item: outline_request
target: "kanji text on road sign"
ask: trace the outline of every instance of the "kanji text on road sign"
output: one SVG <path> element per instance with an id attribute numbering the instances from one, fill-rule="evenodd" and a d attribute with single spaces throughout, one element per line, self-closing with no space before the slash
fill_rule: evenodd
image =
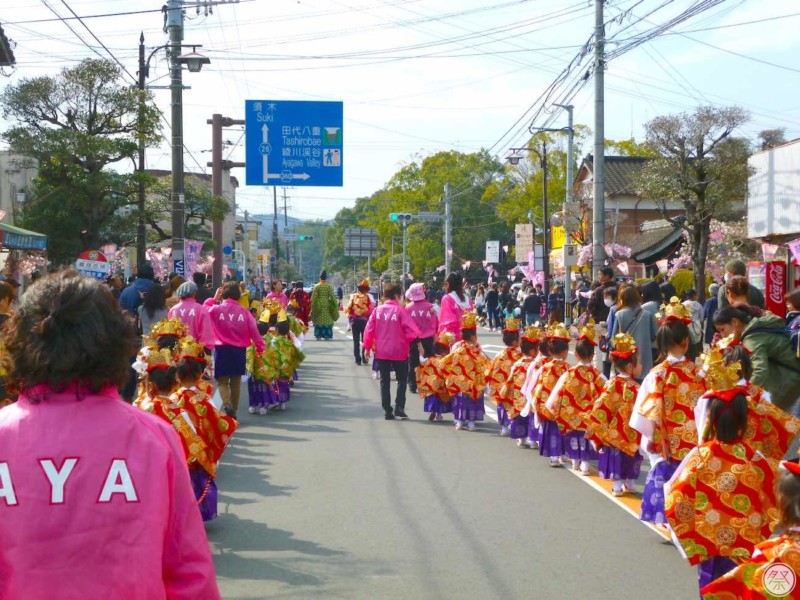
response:
<path id="1" fill-rule="evenodd" d="M 246 185 L 343 186 L 343 102 L 286 101 L 248 100 L 245 107 Z"/>

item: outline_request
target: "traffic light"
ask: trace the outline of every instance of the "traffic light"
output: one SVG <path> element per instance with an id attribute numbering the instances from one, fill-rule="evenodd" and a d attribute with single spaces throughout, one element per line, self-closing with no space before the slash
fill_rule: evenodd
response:
<path id="1" fill-rule="evenodd" d="M 314 240 L 314 236 L 312 235 L 299 235 L 298 238 L 299 241 L 312 241 Z"/>
<path id="2" fill-rule="evenodd" d="M 392 222 L 403 223 L 407 223 L 411 221 L 414 216 L 410 213 L 390 213 L 390 219 Z"/>

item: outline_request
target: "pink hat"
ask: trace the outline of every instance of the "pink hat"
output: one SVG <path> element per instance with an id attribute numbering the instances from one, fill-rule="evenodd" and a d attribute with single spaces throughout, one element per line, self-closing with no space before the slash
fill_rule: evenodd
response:
<path id="1" fill-rule="evenodd" d="M 419 283 L 413 283 L 406 292 L 406 297 L 409 301 L 413 302 L 420 301 L 425 299 L 425 293 L 423 284 Z"/>

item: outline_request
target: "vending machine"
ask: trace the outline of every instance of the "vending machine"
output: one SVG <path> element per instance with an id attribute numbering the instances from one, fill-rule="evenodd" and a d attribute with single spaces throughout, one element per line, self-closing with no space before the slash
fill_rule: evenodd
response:
<path id="1" fill-rule="evenodd" d="M 747 275 L 749 284 L 754 286 L 761 290 L 764 296 L 766 309 L 778 316 L 785 318 L 786 312 L 785 296 L 788 290 L 788 266 L 786 261 L 775 260 L 767 263 L 757 261 L 747 263 Z"/>

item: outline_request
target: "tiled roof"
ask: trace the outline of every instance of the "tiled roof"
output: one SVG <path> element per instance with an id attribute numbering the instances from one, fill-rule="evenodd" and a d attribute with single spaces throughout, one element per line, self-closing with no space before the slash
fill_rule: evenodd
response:
<path id="1" fill-rule="evenodd" d="M 624 195 L 633 196 L 638 195 L 634 183 L 636 177 L 646 162 L 651 159 L 644 157 L 620 156 L 605 156 L 605 190 L 607 196 Z M 589 155 L 584 159 L 584 163 L 593 171 L 593 156 Z"/>
<path id="2" fill-rule="evenodd" d="M 671 224 L 665 220 L 645 221 L 641 227 L 639 233 L 618 236 L 618 243 L 629 246 L 631 250 L 631 257 L 639 262 L 649 262 L 653 256 L 661 254 L 680 240 L 682 236 L 682 231 L 680 227 Z"/>

